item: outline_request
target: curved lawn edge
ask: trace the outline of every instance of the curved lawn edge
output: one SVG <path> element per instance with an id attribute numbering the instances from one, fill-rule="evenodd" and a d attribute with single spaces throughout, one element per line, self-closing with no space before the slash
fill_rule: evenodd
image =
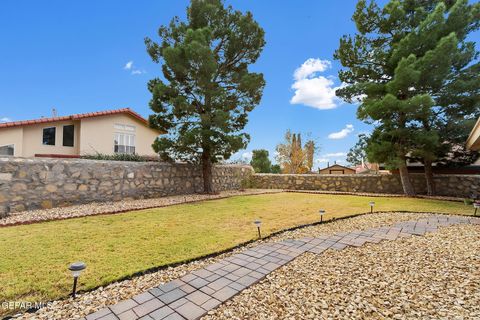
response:
<path id="1" fill-rule="evenodd" d="M 221 250 L 171 263 L 162 265 L 135 272 L 131 274 L 121 277 L 109 282 L 84 290 L 78 290 L 77 293 L 79 294 L 92 292 L 106 286 L 124 281 L 128 281 L 141 276 L 154 273 L 194 262 L 200 262 L 226 254 L 232 253 L 240 249 L 246 248 L 247 246 L 258 242 L 260 244 L 284 233 L 314 226 L 327 224 L 339 221 L 367 215 L 390 213 L 394 213 L 403 214 L 401 213 L 418 214 L 441 215 L 453 216 L 474 217 L 473 215 L 461 215 L 443 212 L 398 210 L 388 210 L 386 211 L 381 211 L 354 213 L 346 216 L 338 217 L 334 217 L 327 220 L 298 225 L 273 232 L 262 238 L 242 242 L 234 246 Z M 47 302 L 64 301 L 70 298 L 67 296 L 62 296 Z M 24 311 L 23 313 L 34 313 L 42 308 L 32 308 Z M 12 319 L 12 317 L 7 315 L 7 317 L 1 319 Z"/>
<path id="2" fill-rule="evenodd" d="M 347 195 L 367 197 L 379 197 L 377 198 L 386 197 L 406 198 L 413 199 L 423 199 L 444 201 L 463 202 L 465 198 L 458 197 L 446 196 L 424 195 L 420 194 L 418 195 L 410 196 L 403 194 L 376 193 L 353 192 L 337 191 L 312 190 L 302 190 L 286 189 L 282 192 L 295 193 L 315 194 L 338 195 Z"/>
<path id="3" fill-rule="evenodd" d="M 200 203 L 198 202 L 219 200 L 229 198 L 243 196 L 252 196 L 268 194 L 285 193 L 321 194 L 328 195 L 346 195 L 364 197 L 391 197 L 413 199 L 423 199 L 443 201 L 462 202 L 463 198 L 440 196 L 417 195 L 413 196 L 409 196 L 402 194 L 374 193 L 349 192 L 337 191 L 311 190 L 276 189 L 263 189 L 263 191 L 254 191 L 260 189 L 249 189 L 253 192 L 248 193 L 248 189 L 245 191 L 239 191 L 246 193 L 232 194 L 202 199 L 196 199 L 182 202 L 151 205 L 140 206 L 135 208 L 130 208 L 82 214 L 81 215 L 65 216 L 48 219 L 35 219 L 2 224 L 2 219 L 0 219 L 0 228 L 42 223 L 80 218 L 94 216 L 112 215 L 125 213 L 142 210 L 161 208 L 185 204 Z M 187 194 L 183 195 L 178 195 L 178 197 L 185 197 L 201 195 L 203 194 Z M 150 200 L 165 199 L 170 196 L 165 197 L 146 199 L 143 200 Z M 77 205 L 66 207 L 74 209 L 78 206 L 90 205 L 88 203 L 83 205 Z M 18 215 L 26 214 L 33 211 L 27 211 Z M 49 210 L 54 210 L 59 208 L 46 209 Z M 5 220 L 10 216 L 6 216 Z"/>
<path id="4" fill-rule="evenodd" d="M 273 191 L 267 191 L 267 190 L 259 192 L 232 194 L 221 196 L 216 196 L 211 198 L 197 199 L 182 202 L 142 206 L 137 208 L 131 208 L 108 211 L 82 214 L 84 215 L 66 216 L 49 219 L 42 219 L 21 221 L 10 223 L 1 224 L 1 218 L 0 221 L 0 228 L 34 224 L 74 219 L 95 216 L 112 215 L 144 210 L 168 207 L 177 205 L 197 203 L 201 202 L 218 200 L 242 196 L 251 196 L 281 193 L 285 191 L 283 190 L 270 189 Z M 203 195 L 201 194 L 187 194 L 183 195 L 176 195 L 179 197 L 185 197 Z M 153 200 L 169 198 L 167 195 L 166 197 L 143 199 L 141 200 Z M 74 208 L 78 206 L 86 206 L 90 204 L 83 204 L 85 205 L 70 206 L 65 208 Z M 19 215 L 26 214 L 31 211 L 26 211 L 19 214 Z M 49 210 L 54 210 L 59 208 L 46 209 Z"/>

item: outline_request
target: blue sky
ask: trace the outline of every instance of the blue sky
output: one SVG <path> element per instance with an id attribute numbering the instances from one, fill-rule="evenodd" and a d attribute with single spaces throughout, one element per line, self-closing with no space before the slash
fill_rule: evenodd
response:
<path id="1" fill-rule="evenodd" d="M 174 15 L 184 18 L 188 1 L 145 0 L 132 2 L 104 0 L 64 1 L 57 0 L 41 1 L 3 0 L 0 12 L 0 119 L 18 120 L 49 116 L 53 107 L 62 115 L 116 108 L 130 107 L 146 117 L 151 113 L 148 107 L 150 95 L 146 88 L 147 81 L 160 73 L 160 66 L 152 62 L 146 52 L 143 40 L 146 35 L 155 39 L 158 27 L 169 22 Z M 328 1 L 308 0 L 284 1 L 230 0 L 225 2 L 242 11 L 249 10 L 265 30 L 267 44 L 260 59 L 252 69 L 263 73 L 267 83 L 261 104 L 252 112 L 246 130 L 252 138 L 248 148 L 235 155 L 234 160 L 247 155 L 252 149 L 263 148 L 269 150 L 272 157 L 276 146 L 281 141 L 287 129 L 310 136 L 321 146 L 317 158 L 320 167 L 326 166 L 326 161 L 343 161 L 349 148 L 356 142 L 358 133 L 371 130 L 369 126 L 356 119 L 356 106 L 340 102 L 332 96 L 332 90 L 340 84 L 336 76 L 340 65 L 332 56 L 341 36 L 355 31 L 351 18 L 356 0 Z"/>

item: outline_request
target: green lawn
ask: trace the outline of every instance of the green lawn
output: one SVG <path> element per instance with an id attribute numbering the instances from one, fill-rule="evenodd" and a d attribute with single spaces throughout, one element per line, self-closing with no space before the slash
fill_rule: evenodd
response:
<path id="1" fill-rule="evenodd" d="M 71 288 L 71 278 L 67 268 L 69 263 L 79 260 L 86 261 L 88 268 L 80 279 L 80 289 L 87 289 L 106 284 L 139 271 L 196 257 L 226 249 L 255 238 L 256 230 L 252 221 L 259 217 L 263 222 L 262 231 L 263 235 L 298 225 L 318 221 L 318 209 L 323 208 L 327 211 L 325 218 L 340 217 L 368 211 L 370 198 L 357 196 L 290 193 L 281 193 L 251 196 L 239 196 L 225 199 L 131 212 L 113 215 L 95 216 L 20 226 L 0 228 L 0 301 L 20 300 L 43 301 L 67 296 Z M 377 210 L 396 210 L 419 211 L 460 214 L 472 214 L 472 208 L 461 203 L 420 199 L 394 198 L 374 198 Z"/>

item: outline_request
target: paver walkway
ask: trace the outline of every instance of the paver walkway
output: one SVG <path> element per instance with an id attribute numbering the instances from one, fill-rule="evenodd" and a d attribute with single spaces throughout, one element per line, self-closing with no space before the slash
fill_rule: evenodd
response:
<path id="1" fill-rule="evenodd" d="M 377 243 L 383 240 L 394 240 L 415 235 L 420 236 L 428 232 L 435 232 L 439 227 L 460 224 L 480 224 L 480 218 L 440 215 L 436 215 L 414 221 L 399 222 L 391 226 L 370 229 L 363 231 L 343 232 L 332 235 L 313 238 L 304 238 L 297 240 L 286 240 L 274 243 L 263 244 L 215 263 L 145 292 L 130 299 L 88 315 L 85 319 L 90 320 L 128 320 L 132 319 L 155 320 L 197 319 L 204 315 L 210 310 L 233 297 L 247 287 L 261 280 L 268 274 L 291 261 L 301 254 L 308 252 L 319 254 L 328 249 L 341 250 L 349 246 L 359 247 L 367 243 Z"/>

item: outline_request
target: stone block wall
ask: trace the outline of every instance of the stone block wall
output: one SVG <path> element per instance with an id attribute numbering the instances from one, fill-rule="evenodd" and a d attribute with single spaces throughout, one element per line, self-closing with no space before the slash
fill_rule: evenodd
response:
<path id="1" fill-rule="evenodd" d="M 403 192 L 399 175 L 331 175 L 309 174 L 302 175 L 288 174 L 254 174 L 251 179 L 252 186 L 258 188 L 288 189 L 295 190 L 312 190 L 335 191 L 351 192 L 384 193 L 401 194 Z M 480 194 L 480 175 L 435 175 L 434 178 L 438 195 L 461 197 L 468 197 L 473 193 Z M 423 174 L 410 174 L 415 190 L 418 194 L 426 194 L 426 186 L 425 179 Z"/>
<path id="2" fill-rule="evenodd" d="M 203 181 L 200 168 L 187 164 L 174 164 L 154 162 L 134 162 L 104 161 L 73 159 L 35 159 L 13 158 L 0 158 L 0 217 L 11 212 L 95 202 L 145 198 L 201 192 L 203 188 Z M 233 165 L 219 165 L 214 168 L 213 180 L 216 191 L 239 189 L 253 172 L 251 166 Z"/>

